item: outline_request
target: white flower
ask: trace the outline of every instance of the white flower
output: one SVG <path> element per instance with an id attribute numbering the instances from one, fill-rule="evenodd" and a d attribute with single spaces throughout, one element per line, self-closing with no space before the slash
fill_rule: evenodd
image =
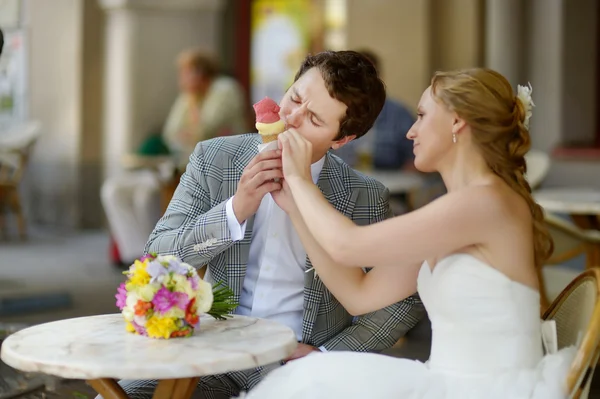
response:
<path id="1" fill-rule="evenodd" d="M 157 255 L 156 261 L 160 262 L 162 264 L 163 262 L 168 264 L 171 260 L 177 260 L 178 262 L 179 258 L 177 256 L 171 255 L 159 255 L 158 257 Z"/>
<path id="2" fill-rule="evenodd" d="M 213 301 L 213 296 L 212 285 L 204 280 L 200 279 L 198 283 L 198 287 L 196 290 L 196 301 L 195 303 L 198 309 L 198 314 L 207 312 L 211 309 Z"/>
<path id="3" fill-rule="evenodd" d="M 197 269 L 191 265 L 185 262 L 181 264 L 182 266 L 187 268 L 189 273 L 197 273 Z"/>
<path id="4" fill-rule="evenodd" d="M 535 105 L 532 100 L 532 87 L 530 83 L 528 83 L 528 86 L 517 85 L 517 98 L 522 104 L 526 112 L 525 117 L 523 121 L 523 124 L 528 130 L 529 126 L 529 121 L 532 115 L 532 110 Z"/>
<path id="5" fill-rule="evenodd" d="M 163 275 L 161 275 L 156 279 L 156 283 L 162 286 L 162 285 L 166 285 L 170 279 L 169 275 L 167 274 Z"/>
<path id="6" fill-rule="evenodd" d="M 140 298 L 136 293 L 132 292 L 128 292 L 126 300 L 126 307 L 132 310 L 134 310 L 135 306 Z"/>
<path id="7" fill-rule="evenodd" d="M 126 299 L 126 306 L 122 309 L 122 313 L 126 321 L 132 321 L 134 320 L 135 312 L 135 306 L 139 298 L 136 294 L 132 292 L 128 292 Z"/>
<path id="8" fill-rule="evenodd" d="M 122 311 L 122 315 L 123 315 L 125 320 L 130 322 L 134 320 L 135 314 L 133 310 L 129 308 L 125 307 Z"/>

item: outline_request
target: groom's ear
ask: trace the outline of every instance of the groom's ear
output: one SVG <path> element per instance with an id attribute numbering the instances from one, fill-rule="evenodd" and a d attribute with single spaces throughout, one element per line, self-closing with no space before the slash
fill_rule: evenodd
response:
<path id="1" fill-rule="evenodd" d="M 331 146 L 332 150 L 336 150 L 347 144 L 349 142 L 356 138 L 356 135 L 348 135 L 350 136 L 346 136 L 339 140 L 333 142 Z"/>

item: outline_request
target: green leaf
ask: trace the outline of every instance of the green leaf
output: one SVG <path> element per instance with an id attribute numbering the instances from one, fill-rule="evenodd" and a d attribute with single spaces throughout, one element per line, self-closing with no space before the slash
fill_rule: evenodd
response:
<path id="1" fill-rule="evenodd" d="M 238 303 L 234 301 L 235 294 L 228 286 L 221 281 L 213 285 L 213 303 L 211 308 L 207 314 L 218 320 L 224 320 L 227 318 L 231 317 L 231 313 L 238 307 Z"/>

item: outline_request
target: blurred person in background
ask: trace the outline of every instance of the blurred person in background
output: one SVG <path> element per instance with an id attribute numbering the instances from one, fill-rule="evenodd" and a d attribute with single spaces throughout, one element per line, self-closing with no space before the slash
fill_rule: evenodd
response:
<path id="1" fill-rule="evenodd" d="M 243 90 L 236 80 L 230 77 L 221 75 L 218 67 L 213 58 L 198 50 L 191 50 L 181 53 L 177 60 L 179 76 L 180 94 L 172 107 L 164 128 L 163 138 L 170 151 L 179 159 L 178 166 L 183 169 L 198 142 L 220 136 L 242 133 L 247 131 L 246 112 L 247 107 Z"/>
<path id="2" fill-rule="evenodd" d="M 0 56 L 2 53 L 4 42 L 4 36 L 2 31 L 0 28 Z"/>
<path id="3" fill-rule="evenodd" d="M 215 60 L 207 54 L 198 50 L 186 50 L 177 57 L 178 78 L 180 93 L 172 106 L 161 134 L 153 134 L 141 145 L 136 154 L 127 157 L 126 168 L 133 169 L 105 181 L 101 191 L 101 197 L 113 239 L 111 253 L 112 261 L 118 265 L 126 265 L 142 255 L 144 247 L 149 236 L 176 188 L 190 156 L 198 142 L 220 136 L 235 134 L 247 131 L 246 102 L 243 90 L 235 79 L 221 74 Z"/>
<path id="4" fill-rule="evenodd" d="M 413 144 L 406 136 L 409 130 L 415 121 L 413 114 L 404 105 L 388 96 L 383 108 L 370 132 L 359 139 L 351 142 L 334 153 L 339 156 L 350 165 L 358 169 L 385 169 L 396 170 L 403 169 L 414 170 L 413 161 L 414 163 Z M 381 76 L 381 66 L 379 58 L 375 53 L 367 49 L 358 51 L 370 60 Z"/>

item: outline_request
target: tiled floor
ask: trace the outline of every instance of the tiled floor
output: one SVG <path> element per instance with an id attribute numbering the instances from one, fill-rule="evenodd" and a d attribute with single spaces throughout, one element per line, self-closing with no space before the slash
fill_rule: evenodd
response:
<path id="1" fill-rule="evenodd" d="M 77 316 L 108 313 L 116 311 L 114 296 L 117 286 L 123 279 L 123 274 L 108 262 L 108 237 L 101 231 L 65 233 L 38 229 L 31 233 L 31 238 L 26 242 L 0 242 L 0 298 L 67 293 L 73 305 L 64 310 L 40 313 L 0 316 L 4 322 L 19 322 L 36 323 Z"/>
<path id="2" fill-rule="evenodd" d="M 100 231 L 67 233 L 38 229 L 33 229 L 27 242 L 0 242 L 0 300 L 8 298 L 20 298 L 45 295 L 66 295 L 70 300 L 69 306 L 49 311 L 10 315 L 0 315 L 0 321 L 4 323 L 41 323 L 66 318 L 117 312 L 114 296 L 118 285 L 123 279 L 122 273 L 110 264 L 107 257 L 108 240 L 106 234 Z M 60 398 L 81 399 L 94 397 L 94 391 L 82 381 L 53 381 L 49 386 L 50 390 L 38 390 L 20 397 L 26 399 L 56 399 Z M 5 366 L 0 365 L 0 377 L 16 376 Z M 0 385 L 0 398 L 2 398 L 2 389 Z"/>
<path id="3" fill-rule="evenodd" d="M 114 294 L 118 285 L 123 279 L 122 273 L 108 262 L 108 239 L 105 233 L 100 231 L 65 233 L 40 229 L 34 229 L 28 242 L 0 242 L 0 300 L 8 297 L 29 296 L 36 294 L 67 294 L 72 304 L 65 309 L 25 314 L 8 315 L 0 315 L 0 322 L 25 323 L 39 323 L 65 318 L 116 312 Z M 81 381 L 62 381 L 51 391 L 40 391 L 20 397 L 29 399 L 58 398 L 66 398 L 81 399 L 94 397 L 93 390 Z M 546 279 L 550 294 L 557 294 L 576 273 L 579 266 L 576 262 L 570 268 L 546 270 Z M 600 383 L 596 383 L 589 398 L 600 398 Z M 6 368 L 0 368 L 0 373 L 7 375 Z"/>

